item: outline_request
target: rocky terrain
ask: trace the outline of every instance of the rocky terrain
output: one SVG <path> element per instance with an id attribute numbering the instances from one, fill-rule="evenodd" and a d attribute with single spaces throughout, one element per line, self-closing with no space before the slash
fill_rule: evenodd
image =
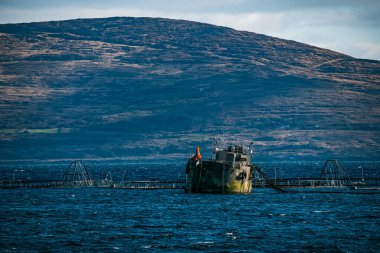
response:
<path id="1" fill-rule="evenodd" d="M 215 137 L 221 142 L 254 142 L 256 160 L 282 160 L 325 159 L 330 158 L 379 160 L 380 153 L 380 62 L 355 58 L 325 49 L 254 33 L 189 21 L 154 18 L 119 18 L 87 19 L 20 24 L 0 24 L 0 160 L 39 159 L 136 159 L 143 156 L 152 159 L 172 158 L 185 159 L 197 144 L 208 156 Z"/>

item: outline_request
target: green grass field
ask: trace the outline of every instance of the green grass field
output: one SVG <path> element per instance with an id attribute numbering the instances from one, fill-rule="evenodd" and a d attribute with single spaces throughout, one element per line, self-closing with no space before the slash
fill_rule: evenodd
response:
<path id="1" fill-rule="evenodd" d="M 47 128 L 45 129 L 0 129 L 0 134 L 18 134 L 22 133 L 35 134 L 49 134 L 66 133 L 70 133 L 72 129 L 70 128 Z"/>

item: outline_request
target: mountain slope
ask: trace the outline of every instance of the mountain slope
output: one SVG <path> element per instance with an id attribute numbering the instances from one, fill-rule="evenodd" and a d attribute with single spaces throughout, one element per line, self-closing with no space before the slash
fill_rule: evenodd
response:
<path id="1" fill-rule="evenodd" d="M 197 143 L 210 148 L 213 137 L 244 142 L 254 141 L 257 159 L 323 159 L 331 156 L 355 159 L 378 159 L 380 142 L 379 86 L 380 65 L 378 61 L 356 59 L 342 54 L 292 41 L 200 23 L 177 20 L 145 18 L 109 18 L 105 19 L 85 19 L 51 22 L 0 25 L 0 159 L 116 158 L 121 157 L 148 156 L 152 158 L 187 156 Z"/>

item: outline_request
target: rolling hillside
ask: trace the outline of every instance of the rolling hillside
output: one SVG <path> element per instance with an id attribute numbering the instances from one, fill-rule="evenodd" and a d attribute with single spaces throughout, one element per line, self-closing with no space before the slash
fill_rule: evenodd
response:
<path id="1" fill-rule="evenodd" d="M 0 160 L 99 158 L 116 159 L 120 158 L 135 159 L 143 156 L 151 159 L 172 158 L 186 158 L 196 145 L 201 145 L 207 156 L 214 137 L 225 142 L 254 142 L 256 160 L 285 159 L 324 159 L 333 157 L 341 159 L 380 159 L 380 61 L 357 59 L 332 51 L 274 37 L 196 22 L 155 18 L 119 18 L 87 19 L 20 24 L 0 24 Z"/>

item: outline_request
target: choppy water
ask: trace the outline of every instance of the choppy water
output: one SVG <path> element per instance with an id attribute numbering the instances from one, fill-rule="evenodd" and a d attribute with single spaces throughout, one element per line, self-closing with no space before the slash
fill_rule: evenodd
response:
<path id="1" fill-rule="evenodd" d="M 85 161 L 86 166 L 90 172 L 93 179 L 103 179 L 111 174 L 112 178 L 116 181 L 127 180 L 157 180 L 155 179 L 167 180 L 184 179 L 186 162 L 156 163 L 128 163 L 120 161 L 118 162 L 104 162 Z M 57 162 L 55 163 L 16 163 L 0 164 L 0 181 L 15 180 L 60 180 L 71 162 Z M 271 177 L 284 178 L 301 177 L 319 177 L 324 161 L 317 162 L 289 162 L 259 163 L 259 165 L 264 167 L 265 172 Z M 369 162 L 341 162 L 346 170 L 351 176 L 361 178 L 376 177 L 380 177 L 380 161 L 373 161 Z"/>
<path id="2" fill-rule="evenodd" d="M 185 194 L 180 190 L 132 190 L 84 188 L 80 189 L 30 189 L 0 190 L 0 243 L 2 252 L 48 251 L 71 252 L 173 252 L 184 251 L 193 252 L 326 252 L 380 252 L 380 194 L 354 194 L 350 191 L 343 190 L 335 194 L 306 191 L 299 193 L 280 194 L 268 189 L 259 189 L 250 195 L 237 195 Z M 178 177 L 178 167 L 166 170 L 161 166 L 130 166 L 129 177 L 146 169 L 156 171 L 152 176 L 165 177 Z M 126 171 L 124 167 L 120 172 Z"/>

